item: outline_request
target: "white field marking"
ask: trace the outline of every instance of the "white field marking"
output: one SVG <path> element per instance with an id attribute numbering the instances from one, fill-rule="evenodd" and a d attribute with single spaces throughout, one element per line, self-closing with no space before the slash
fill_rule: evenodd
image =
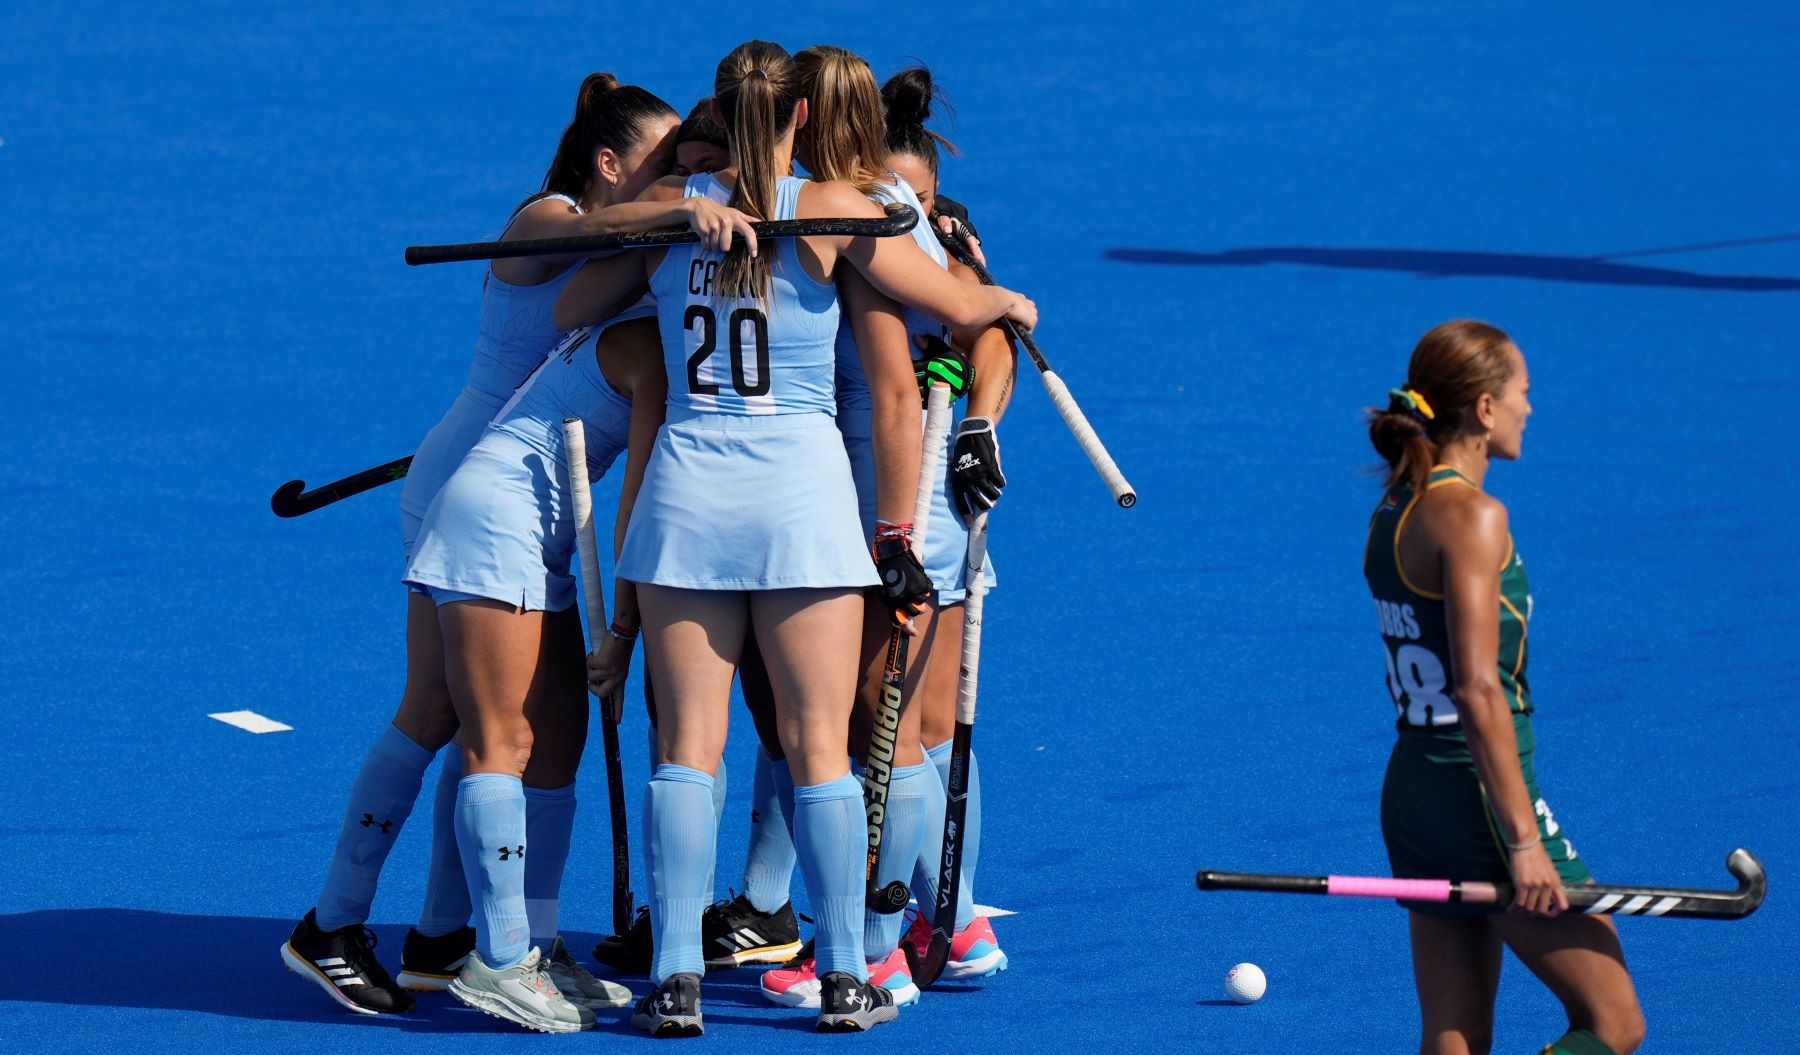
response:
<path id="1" fill-rule="evenodd" d="M 293 727 L 271 719 L 250 710 L 214 713 L 207 715 L 211 718 L 254 734 L 260 734 L 285 731 L 291 731 Z"/>
<path id="2" fill-rule="evenodd" d="M 985 917 L 996 918 L 1009 916 L 1018 914 L 1013 910 L 1008 910 L 991 906 L 977 904 L 973 907 L 978 917 Z M 908 902 L 910 907 L 917 909 L 918 905 L 916 899 Z"/>

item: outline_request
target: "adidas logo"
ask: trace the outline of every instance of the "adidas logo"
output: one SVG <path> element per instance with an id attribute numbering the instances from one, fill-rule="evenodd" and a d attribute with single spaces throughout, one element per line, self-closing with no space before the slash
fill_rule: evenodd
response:
<path id="1" fill-rule="evenodd" d="M 354 967 L 349 966 L 343 958 L 333 957 L 313 961 L 322 973 L 340 987 L 355 985 L 367 985 L 367 982 Z"/>
<path id="2" fill-rule="evenodd" d="M 725 940 L 729 941 L 736 945 L 741 952 L 769 944 L 768 940 L 750 927 L 743 927 L 725 936 Z"/>

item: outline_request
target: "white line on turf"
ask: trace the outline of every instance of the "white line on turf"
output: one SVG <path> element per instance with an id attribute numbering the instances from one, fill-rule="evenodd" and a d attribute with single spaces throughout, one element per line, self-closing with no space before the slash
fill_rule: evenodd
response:
<path id="1" fill-rule="evenodd" d="M 1014 911 L 978 904 L 974 906 L 977 916 L 992 917 L 1003 917 L 1018 914 Z"/>
<path id="2" fill-rule="evenodd" d="M 293 727 L 271 719 L 250 710 L 212 713 L 208 717 L 255 734 L 290 731 Z"/>

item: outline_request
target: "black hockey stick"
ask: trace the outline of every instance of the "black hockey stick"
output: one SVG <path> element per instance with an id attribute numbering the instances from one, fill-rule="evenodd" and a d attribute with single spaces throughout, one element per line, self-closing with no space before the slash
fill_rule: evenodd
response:
<path id="1" fill-rule="evenodd" d="M 336 502 L 406 476 L 414 456 L 408 455 L 385 464 L 371 468 L 311 490 L 306 490 L 303 480 L 292 480 L 278 487 L 271 497 L 271 507 L 276 516 L 287 518 L 294 518 Z"/>
<path id="2" fill-rule="evenodd" d="M 984 599 L 987 589 L 985 575 L 988 511 L 981 511 L 969 526 L 966 565 L 967 595 L 964 604 L 964 626 L 956 715 L 946 793 L 947 798 L 937 895 L 932 910 L 932 929 L 925 952 L 921 955 L 911 943 L 901 942 L 915 983 L 926 988 L 938 979 L 947 963 L 956 928 L 957 904 L 960 892 L 973 727 L 975 721 Z"/>
<path id="3" fill-rule="evenodd" d="M 589 638 L 596 650 L 609 632 L 601 580 L 585 448 L 585 427 L 579 418 L 565 418 L 562 424 L 571 494 L 571 510 L 575 524 L 581 586 L 585 601 Z M 635 912 L 635 896 L 630 887 L 630 856 L 618 728 L 622 718 L 623 690 L 619 689 L 601 703 L 603 735 L 610 807 L 613 860 L 613 918 L 615 934 L 627 934 Z"/>
<path id="4" fill-rule="evenodd" d="M 884 886 L 877 886 L 885 832 L 886 811 L 901 718 L 908 702 L 904 689 L 911 640 L 904 627 L 897 623 L 890 633 L 882 682 L 873 722 L 870 745 L 865 760 L 863 784 L 867 833 L 865 906 L 870 910 L 887 916 L 903 911 L 911 897 L 905 881 L 897 879 Z M 913 512 L 913 533 L 909 543 L 915 554 L 923 556 L 937 483 L 937 451 L 941 448 L 950 415 L 950 389 L 943 382 L 936 382 L 930 387 Z"/>
<path id="5" fill-rule="evenodd" d="M 688 228 L 670 228 L 659 230 L 492 242 L 407 246 L 404 260 L 410 265 L 537 256 L 579 256 L 625 249 L 660 247 L 700 242 L 700 236 Z M 899 203 L 887 204 L 887 216 L 881 219 L 827 218 L 762 221 L 752 224 L 758 239 L 789 237 L 845 235 L 868 237 L 889 237 L 907 233 L 920 221 L 917 212 L 909 206 Z"/>
<path id="6" fill-rule="evenodd" d="M 1763 867 L 1754 855 L 1742 847 L 1729 853 L 1725 866 L 1738 882 L 1736 890 L 1710 890 L 1614 885 L 1564 886 L 1571 911 L 1597 915 L 1634 915 L 1736 920 L 1755 912 L 1766 896 L 1767 879 Z M 1513 901 L 1515 892 L 1511 884 L 1441 880 L 1340 876 L 1313 877 L 1200 871 L 1195 879 L 1201 890 L 1239 890 L 1363 897 L 1488 906 L 1494 912 L 1502 911 Z"/>
<path id="7" fill-rule="evenodd" d="M 1138 501 L 1135 490 L 1124 477 L 1065 384 L 1051 367 L 1028 330 L 1020 329 L 1011 319 L 1001 319 L 1008 333 L 1024 347 L 1036 367 L 1056 409 L 1121 508 L 1131 508 Z M 960 238 L 932 225 L 933 232 L 950 253 L 972 270 L 984 285 L 997 285 L 992 275 L 972 254 Z"/>

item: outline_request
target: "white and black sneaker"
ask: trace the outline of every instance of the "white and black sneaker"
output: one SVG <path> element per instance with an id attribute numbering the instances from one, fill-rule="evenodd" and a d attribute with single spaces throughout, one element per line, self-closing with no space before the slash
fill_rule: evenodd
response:
<path id="1" fill-rule="evenodd" d="M 703 1034 L 700 998 L 700 975 L 688 971 L 672 975 L 639 1002 L 630 1020 L 632 1026 L 646 1031 L 657 1037 L 693 1037 Z"/>
<path id="2" fill-rule="evenodd" d="M 629 974 L 648 974 L 652 964 L 653 942 L 648 907 L 639 907 L 633 922 L 625 934 L 606 936 L 593 949 L 594 960 L 619 972 Z"/>
<path id="3" fill-rule="evenodd" d="M 279 952 L 288 969 L 320 986 L 340 1005 L 355 1013 L 370 1015 L 407 1012 L 414 1008 L 414 997 L 395 983 L 372 953 L 378 939 L 372 931 L 359 923 L 326 933 L 316 925 L 315 910 L 309 910 Z"/>
<path id="4" fill-rule="evenodd" d="M 790 901 L 771 913 L 760 912 L 746 895 L 737 895 L 732 900 L 715 903 L 702 916 L 702 948 L 706 966 L 723 968 L 754 964 L 781 964 L 800 950 L 799 925 Z"/>
<path id="5" fill-rule="evenodd" d="M 817 1032 L 854 1032 L 867 1030 L 873 1026 L 894 1020 L 898 1014 L 892 994 L 888 990 L 868 982 L 860 982 L 848 973 L 833 971 L 820 977 L 820 1009 L 816 1026 Z"/>
<path id="6" fill-rule="evenodd" d="M 414 928 L 410 928 L 403 945 L 401 969 L 398 981 L 401 986 L 414 991 L 443 991 L 458 975 L 475 947 L 476 933 L 473 927 L 465 926 L 441 936 L 426 936 Z"/>

